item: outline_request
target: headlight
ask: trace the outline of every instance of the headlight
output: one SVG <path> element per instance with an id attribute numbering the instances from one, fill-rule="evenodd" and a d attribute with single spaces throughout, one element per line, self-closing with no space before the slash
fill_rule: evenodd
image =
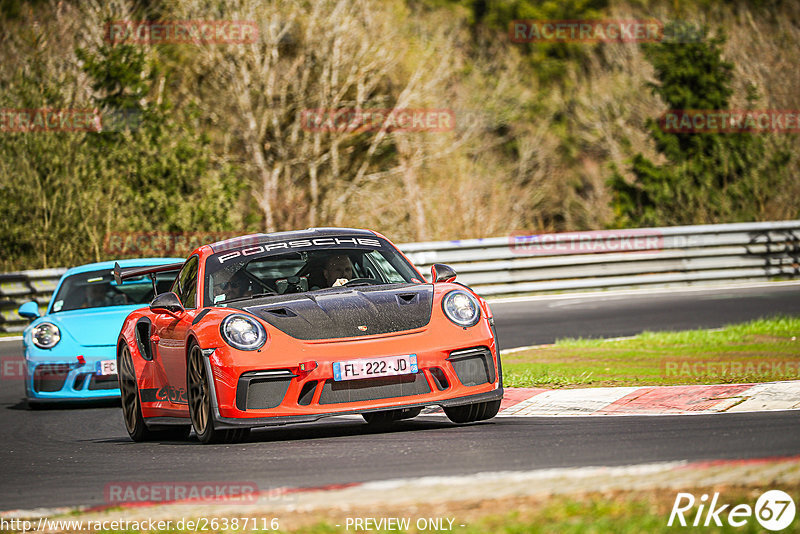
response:
<path id="1" fill-rule="evenodd" d="M 256 350 L 263 346 L 267 337 L 266 332 L 262 325 L 254 319 L 248 316 L 240 314 L 233 314 L 226 317 L 222 322 L 220 326 L 221 335 L 226 342 L 233 347 L 242 350 Z"/>
<path id="2" fill-rule="evenodd" d="M 32 340 L 35 346 L 44 349 L 49 349 L 55 346 L 60 340 L 60 330 L 54 324 L 47 322 L 43 322 L 35 327 L 32 332 Z"/>
<path id="3" fill-rule="evenodd" d="M 442 302 L 442 307 L 445 314 L 454 324 L 463 327 L 469 327 L 475 325 L 478 321 L 480 317 L 480 307 L 475 297 L 463 290 L 454 290 L 445 295 Z"/>

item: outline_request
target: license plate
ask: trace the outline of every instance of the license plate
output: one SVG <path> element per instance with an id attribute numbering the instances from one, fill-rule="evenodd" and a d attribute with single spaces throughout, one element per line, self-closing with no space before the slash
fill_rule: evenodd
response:
<path id="1" fill-rule="evenodd" d="M 98 362 L 98 366 L 97 375 L 112 375 L 117 373 L 116 360 L 105 360 Z"/>
<path id="2" fill-rule="evenodd" d="M 333 364 L 334 380 L 339 381 L 359 379 L 383 377 L 407 374 L 414 374 L 418 372 L 417 358 L 416 354 L 361 359 L 336 362 Z"/>

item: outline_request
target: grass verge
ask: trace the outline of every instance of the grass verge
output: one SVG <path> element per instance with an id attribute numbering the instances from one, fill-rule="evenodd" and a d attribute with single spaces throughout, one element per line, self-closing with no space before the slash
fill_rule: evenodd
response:
<path id="1" fill-rule="evenodd" d="M 730 504 L 719 516 L 721 527 L 710 521 L 708 527 L 704 526 L 708 505 L 702 510 L 699 527 L 691 527 L 699 507 L 683 513 L 688 527 L 680 527 L 677 517 L 671 526 L 667 525 L 678 491 L 670 490 L 595 492 L 578 495 L 558 495 L 543 499 L 528 497 L 488 500 L 484 503 L 469 503 L 472 508 L 449 505 L 446 510 L 438 510 L 439 516 L 455 519 L 452 532 L 460 534 L 501 534 L 542 533 L 564 534 L 605 533 L 653 533 L 700 530 L 711 533 L 723 532 L 752 533 L 765 531 L 755 517 L 746 518 L 746 523 L 739 528 L 727 524 L 727 512 L 740 503 L 754 508 L 758 498 L 765 489 L 742 486 L 719 486 L 681 489 L 680 491 L 691 493 L 699 500 L 703 494 L 710 496 L 719 492 L 719 506 Z M 348 531 L 339 519 L 323 521 L 291 532 L 295 534 L 340 534 Z M 797 502 L 800 495 L 797 487 L 780 487 Z M 432 530 L 413 527 L 402 532 L 418 534 Z M 415 514 L 402 514 L 411 518 L 414 526 L 414 517 L 432 518 L 436 515 L 419 515 Z"/>
<path id="2" fill-rule="evenodd" d="M 800 317 L 777 317 L 728 326 L 721 329 L 672 332 L 646 332 L 629 339 L 606 340 L 567 339 L 558 341 L 553 345 L 511 353 L 503 356 L 504 384 L 509 387 L 581 387 L 604 386 L 683 385 L 702 383 L 744 383 L 799 379 L 800 375 Z"/>
<path id="3" fill-rule="evenodd" d="M 767 490 L 779 489 L 787 493 L 795 503 L 800 502 L 800 487 L 795 484 L 771 484 L 764 486 L 719 484 L 713 486 L 683 487 L 679 489 L 617 490 L 543 496 L 521 496 L 493 499 L 419 504 L 410 508 L 395 508 L 387 506 L 371 510 L 362 509 L 314 511 L 307 513 L 296 511 L 288 517 L 284 514 L 269 515 L 264 520 L 255 513 L 257 525 L 268 525 L 273 518 L 281 524 L 276 531 L 266 527 L 252 532 L 279 532 L 295 534 L 344 534 L 353 532 L 421 534 L 431 532 L 450 532 L 456 534 L 506 534 L 539 533 L 543 534 L 628 533 L 663 533 L 675 531 L 746 534 L 766 531 L 754 515 L 733 518 L 744 523 L 736 528 L 729 524 L 729 513 L 736 505 L 747 505 L 754 514 L 758 498 Z M 668 523 L 679 492 L 693 494 L 696 504 L 682 513 L 687 526 L 681 526 L 677 515 L 670 527 Z M 404 526 L 390 529 L 355 527 L 353 521 L 357 518 L 384 522 L 390 518 L 405 522 Z M 712 518 L 705 527 L 709 509 L 708 501 L 713 500 L 714 493 L 718 494 L 715 510 L 725 506 L 717 516 L 721 525 L 717 526 Z M 238 533 L 250 530 L 230 528 L 204 530 L 204 531 Z M 172 528 L 158 532 L 181 534 L 199 531 Z M 785 532 L 795 532 L 800 518 L 796 516 Z M 133 531 L 100 530 L 107 534 Z M 703 495 L 707 496 L 703 508 L 699 507 Z M 699 513 L 698 527 L 692 526 Z M 685 496 L 678 506 L 686 506 Z M 21 532 L 13 529 L 0 532 Z"/>

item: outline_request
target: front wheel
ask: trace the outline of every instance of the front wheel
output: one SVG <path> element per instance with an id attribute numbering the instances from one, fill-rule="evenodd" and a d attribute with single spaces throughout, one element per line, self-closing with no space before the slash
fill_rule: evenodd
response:
<path id="1" fill-rule="evenodd" d="M 212 413 L 210 388 L 213 386 L 207 372 L 202 351 L 196 343 L 190 349 L 187 368 L 187 381 L 189 410 L 193 428 L 199 440 L 203 443 L 233 443 L 241 441 L 250 434 L 250 428 L 227 430 L 215 429 Z"/>
<path id="2" fill-rule="evenodd" d="M 459 406 L 448 407 L 444 407 L 444 411 L 448 418 L 454 423 L 468 423 L 477 421 L 490 419 L 498 414 L 502 400 L 496 400 Z"/>

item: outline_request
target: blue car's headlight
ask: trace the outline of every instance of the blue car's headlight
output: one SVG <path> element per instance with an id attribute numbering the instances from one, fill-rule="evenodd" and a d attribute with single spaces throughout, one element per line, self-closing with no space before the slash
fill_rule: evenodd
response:
<path id="1" fill-rule="evenodd" d="M 231 314 L 224 319 L 220 326 L 221 335 L 226 342 L 233 347 L 242 350 L 256 350 L 262 347 L 266 341 L 267 337 L 266 331 L 260 323 L 251 317 L 241 314 Z"/>
<path id="2" fill-rule="evenodd" d="M 55 346 L 60 340 L 61 337 L 59 328 L 50 322 L 44 322 L 37 325 L 32 332 L 32 340 L 34 345 L 42 349 L 49 349 Z"/>
<path id="3" fill-rule="evenodd" d="M 442 301 L 442 307 L 444 312 L 448 319 L 458 326 L 465 327 L 469 327 L 475 325 L 478 321 L 480 317 L 480 308 L 476 298 L 466 291 L 460 290 L 453 290 L 445 295 Z"/>

